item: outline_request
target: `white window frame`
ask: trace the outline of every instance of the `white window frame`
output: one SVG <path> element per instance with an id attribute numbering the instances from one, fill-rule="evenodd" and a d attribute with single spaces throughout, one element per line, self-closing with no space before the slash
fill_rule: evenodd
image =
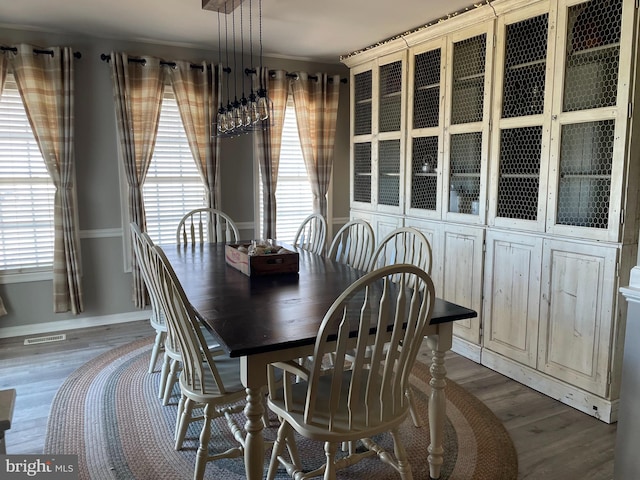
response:
<path id="1" fill-rule="evenodd" d="M 11 130 L 4 133 L 0 132 L 0 149 L 4 144 L 7 149 L 14 149 L 18 153 L 22 153 L 23 157 L 29 160 L 29 170 L 33 176 L 29 181 L 25 176 L 22 181 L 16 182 L 6 177 L 0 179 L 0 190 L 3 185 L 22 184 L 43 187 L 49 190 L 48 195 L 38 196 L 38 200 L 46 200 L 50 202 L 48 208 L 50 215 L 47 223 L 46 214 L 42 217 L 47 208 L 40 209 L 40 219 L 50 226 L 44 230 L 49 232 L 49 238 L 43 242 L 43 231 L 39 228 L 39 232 L 35 234 L 36 224 L 31 225 L 34 230 L 33 238 L 38 238 L 27 248 L 34 249 L 40 244 L 40 249 L 50 248 L 50 253 L 43 252 L 44 261 L 40 262 L 34 261 L 35 265 L 0 270 L 0 284 L 49 280 L 53 278 L 54 225 L 54 203 L 55 187 L 47 171 L 45 164 L 27 118 L 21 99 L 17 103 L 14 98 L 19 97 L 13 74 L 8 72 L 3 92 L 4 100 L 0 106 L 0 110 L 4 105 L 17 113 L 17 117 L 11 117 Z M 12 102 L 8 103 L 7 95 L 13 97 Z M 33 205 L 38 202 L 28 201 Z M 33 254 L 31 258 L 39 256 Z"/>

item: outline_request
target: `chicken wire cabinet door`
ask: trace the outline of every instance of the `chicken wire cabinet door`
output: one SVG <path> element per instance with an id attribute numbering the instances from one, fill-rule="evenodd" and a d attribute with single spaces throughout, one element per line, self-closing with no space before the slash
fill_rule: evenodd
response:
<path id="1" fill-rule="evenodd" d="M 446 44 L 444 38 L 439 40 L 421 45 L 411 50 L 409 56 L 409 84 L 407 154 L 410 161 L 406 177 L 406 199 L 405 210 L 407 214 L 427 218 L 440 218 L 442 205 L 443 140 Z"/>
<path id="2" fill-rule="evenodd" d="M 351 203 L 354 208 L 367 209 L 390 213 L 402 213 L 402 202 L 404 185 L 402 180 L 404 171 L 404 145 L 403 141 L 406 103 L 406 52 L 399 52 L 351 69 L 352 85 L 352 119 L 351 123 L 352 141 L 352 188 Z"/>
<path id="3" fill-rule="evenodd" d="M 449 37 L 447 48 L 447 63 L 450 67 L 447 72 L 445 107 L 444 163 L 442 200 L 444 208 L 442 216 L 446 220 L 477 224 L 485 223 L 486 192 L 489 137 L 490 85 L 493 57 L 493 22 L 470 28 Z"/>
<path id="4" fill-rule="evenodd" d="M 550 15 L 548 2 L 542 2 L 531 7 L 517 10 L 501 17 L 497 24 L 496 71 L 494 83 L 494 100 L 492 114 L 497 128 L 493 128 L 489 208 L 489 224 L 502 227 L 519 228 L 536 231 L 544 231 L 546 222 L 547 180 L 550 134 L 549 130 L 551 95 L 553 83 L 553 62 L 548 59 L 554 54 L 555 34 L 555 16 Z"/>
<path id="5" fill-rule="evenodd" d="M 551 132 L 552 131 L 549 186 L 547 228 L 550 233 L 602 240 L 619 241 L 625 173 L 626 118 L 629 106 L 629 84 L 631 61 L 620 61 L 631 58 L 633 2 L 593 0 L 589 2 L 560 1 L 558 5 L 558 20 L 559 34 L 556 49 L 556 66 L 555 77 L 558 84 L 553 100 Z"/>
<path id="6" fill-rule="evenodd" d="M 352 117 L 351 121 L 352 143 L 351 156 L 352 168 L 351 205 L 362 208 L 371 208 L 373 201 L 372 191 L 373 173 L 372 143 L 373 137 L 372 133 L 373 97 L 373 70 L 367 65 L 361 68 L 353 69 L 351 73 L 351 111 Z"/>

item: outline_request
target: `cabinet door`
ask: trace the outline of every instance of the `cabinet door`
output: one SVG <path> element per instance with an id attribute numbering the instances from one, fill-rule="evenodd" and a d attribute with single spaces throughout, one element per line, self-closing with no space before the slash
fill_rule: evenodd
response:
<path id="1" fill-rule="evenodd" d="M 352 88 L 351 96 L 352 172 L 351 204 L 353 208 L 364 209 L 399 214 L 403 209 L 402 203 L 404 184 L 401 180 L 404 173 L 404 165 L 401 161 L 404 157 L 404 144 L 403 139 L 406 115 L 406 52 L 399 52 L 353 68 L 351 72 Z"/>
<path id="2" fill-rule="evenodd" d="M 492 67 L 493 23 L 490 22 L 450 36 L 447 51 L 447 65 L 451 66 L 447 72 L 445 106 L 445 128 L 444 147 L 445 157 L 443 177 L 443 203 L 446 207 L 443 213 L 443 219 L 480 224 L 485 222 L 486 187 L 489 137 L 490 82 Z"/>
<path id="3" fill-rule="evenodd" d="M 454 303 L 470 308 L 478 312 L 478 317 L 454 322 L 454 334 L 463 339 L 476 344 L 480 344 L 480 325 L 482 313 L 483 244 L 484 234 L 484 228 L 459 225 L 444 225 L 444 230 L 442 244 L 443 271 L 442 272 L 443 298 Z"/>
<path id="4" fill-rule="evenodd" d="M 371 223 L 375 236 L 375 242 L 376 246 L 380 241 L 395 229 L 403 226 L 403 217 L 399 216 L 383 215 L 378 215 L 376 214 L 371 216 Z"/>
<path id="5" fill-rule="evenodd" d="M 374 132 L 378 149 L 374 149 L 374 157 L 377 161 L 377 191 L 374 196 L 378 211 L 392 213 L 403 213 L 401 198 L 404 198 L 403 191 L 404 186 L 402 181 L 404 170 L 404 145 L 403 136 L 405 131 L 406 111 L 406 52 L 386 56 L 378 60 L 378 99 L 376 112 L 377 122 L 374 122 Z"/>
<path id="6" fill-rule="evenodd" d="M 605 240 L 618 241 L 624 176 L 625 138 L 630 71 L 629 52 L 632 30 L 631 22 L 622 28 L 623 18 L 634 19 L 633 3 L 620 0 L 583 2 L 561 1 L 558 6 L 558 27 L 559 35 L 556 47 L 556 68 L 555 77 L 558 84 L 553 101 L 550 184 L 547 229 L 550 233 Z"/>
<path id="7" fill-rule="evenodd" d="M 538 327 L 543 238 L 527 235 L 490 231 L 486 234 L 485 291 L 485 299 L 483 345 L 487 348 L 535 369 L 537 360 Z"/>
<path id="8" fill-rule="evenodd" d="M 443 270 L 444 260 L 442 244 L 443 239 L 444 225 L 442 222 L 423 220 L 410 217 L 406 217 L 404 222 L 406 227 L 414 227 L 421 231 L 427 238 L 430 244 L 432 253 L 431 273 L 431 277 L 434 283 L 436 295 L 441 298 L 444 298 L 443 283 Z"/>
<path id="9" fill-rule="evenodd" d="M 440 218 L 442 206 L 441 196 L 442 186 L 442 166 L 444 110 L 444 83 L 445 77 L 446 43 L 444 38 L 439 40 L 421 45 L 411 50 L 409 57 L 409 77 L 408 98 L 413 100 L 408 102 L 408 134 L 407 147 L 410 160 L 406 177 L 406 197 L 405 212 L 409 215 L 431 218 Z"/>
<path id="10" fill-rule="evenodd" d="M 373 109 L 373 70 L 370 64 L 351 69 L 351 136 L 352 140 L 351 153 L 351 181 L 351 206 L 355 208 L 371 209 L 373 205 L 372 186 L 373 179 L 372 154 L 373 131 L 372 127 Z"/>
<path id="11" fill-rule="evenodd" d="M 521 9 L 499 17 L 497 29 L 496 70 L 494 85 L 494 98 L 492 112 L 497 128 L 493 128 L 489 206 L 489 224 L 503 227 L 520 228 L 536 231 L 545 231 L 546 194 L 550 135 L 549 131 L 551 96 L 553 80 L 553 60 L 555 33 L 555 9 L 550 14 L 548 2 L 541 2 L 532 7 Z"/>
<path id="12" fill-rule="evenodd" d="M 612 328 L 613 309 L 616 285 L 616 264 L 618 257 L 618 248 L 550 240 L 545 240 L 543 254 L 543 269 L 540 335 L 538 369 L 554 377 L 603 397 L 608 396 L 608 378 Z"/>

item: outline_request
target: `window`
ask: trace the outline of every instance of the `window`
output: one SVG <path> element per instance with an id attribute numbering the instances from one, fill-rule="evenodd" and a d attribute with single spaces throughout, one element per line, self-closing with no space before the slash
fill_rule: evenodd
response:
<path id="1" fill-rule="evenodd" d="M 294 106 L 291 94 L 287 100 L 282 138 L 282 142 L 276 191 L 276 235 L 280 241 L 292 243 L 299 227 L 303 220 L 313 212 L 313 197 L 301 149 Z M 259 220 L 260 228 L 259 232 L 263 232 L 263 218 L 262 183 L 259 179 L 259 197 L 260 211 Z"/>
<path id="2" fill-rule="evenodd" d="M 205 207 L 205 190 L 190 149 L 173 91 L 168 86 L 165 91 L 162 105 L 156 142 L 152 160 L 143 187 L 143 192 L 148 233 L 156 243 L 175 243 L 177 225 L 185 213 L 193 209 Z"/>
<path id="3" fill-rule="evenodd" d="M 8 73 L 0 101 L 0 270 L 4 273 L 26 273 L 51 270 L 53 261 L 54 233 L 54 222 L 53 217 L 55 188 L 46 169 L 44 161 L 35 139 L 13 76 Z"/>

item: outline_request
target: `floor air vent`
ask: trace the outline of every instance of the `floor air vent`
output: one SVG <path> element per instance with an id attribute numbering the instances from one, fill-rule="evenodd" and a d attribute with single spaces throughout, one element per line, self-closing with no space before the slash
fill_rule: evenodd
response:
<path id="1" fill-rule="evenodd" d="M 66 340 L 66 334 L 58 334 L 54 335 L 40 337 L 28 338 L 24 340 L 24 345 L 30 345 L 60 341 Z"/>

